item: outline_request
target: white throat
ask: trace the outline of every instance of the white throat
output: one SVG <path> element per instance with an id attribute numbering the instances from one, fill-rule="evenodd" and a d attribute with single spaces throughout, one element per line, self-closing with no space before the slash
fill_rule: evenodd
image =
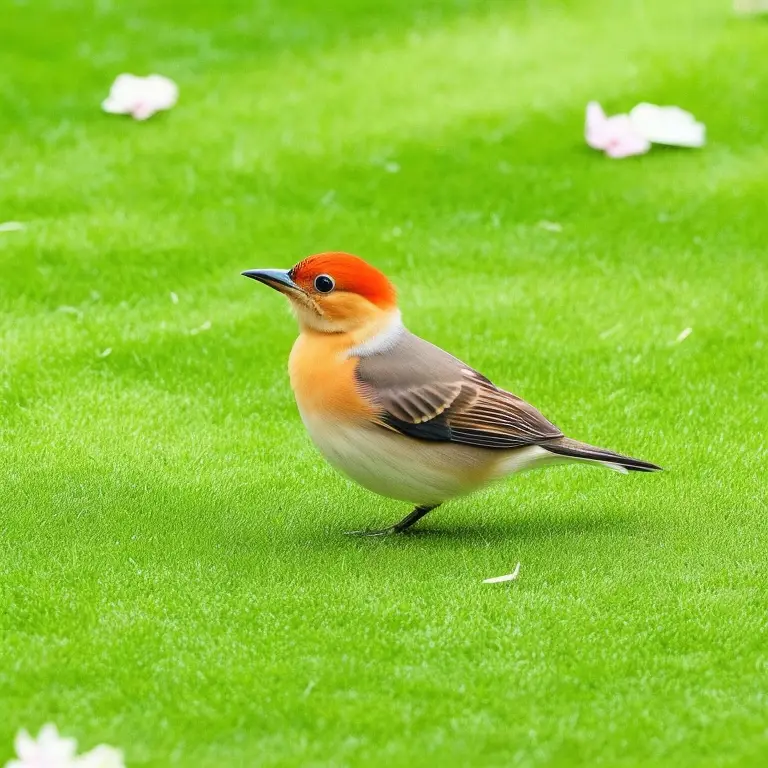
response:
<path id="1" fill-rule="evenodd" d="M 395 345 L 399 337 L 405 332 L 405 328 L 402 322 L 400 310 L 394 310 L 390 319 L 383 329 L 366 341 L 350 349 L 347 353 L 348 357 L 359 357 L 363 358 L 387 352 Z"/>

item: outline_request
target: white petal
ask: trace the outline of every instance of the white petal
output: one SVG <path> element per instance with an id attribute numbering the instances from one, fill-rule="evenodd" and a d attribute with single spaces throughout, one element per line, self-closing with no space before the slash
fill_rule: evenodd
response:
<path id="1" fill-rule="evenodd" d="M 129 73 L 125 73 L 118 75 L 113 84 L 112 88 L 115 90 L 124 90 L 133 87 L 143 79 L 141 78 Z"/>
<path id="2" fill-rule="evenodd" d="M 516 580 L 519 574 L 520 570 L 520 562 L 518 562 L 514 570 L 511 574 L 491 578 L 483 580 L 483 583 L 500 583 L 505 582 L 512 581 Z"/>
<path id="3" fill-rule="evenodd" d="M 50 723 L 43 726 L 38 735 L 36 759 L 53 768 L 63 767 L 74 757 L 78 742 L 72 738 L 61 737 L 56 726 Z"/>
<path id="4" fill-rule="evenodd" d="M 102 103 L 102 109 L 108 113 L 119 114 L 131 114 L 135 119 L 146 120 L 158 111 L 169 109 L 174 106 L 178 98 L 178 86 L 171 79 L 158 75 L 151 75 L 147 77 L 138 77 L 128 74 L 123 74 L 118 76 L 111 87 L 109 95 Z"/>
<path id="5" fill-rule="evenodd" d="M 586 120 L 587 124 L 596 124 L 606 119 L 606 114 L 599 102 L 591 101 L 587 104 L 586 111 Z"/>
<path id="6" fill-rule="evenodd" d="M 212 326 L 211 320 L 207 320 L 198 327 L 194 328 L 189 331 L 190 335 L 196 335 L 202 332 L 209 330 Z"/>
<path id="7" fill-rule="evenodd" d="M 175 105 L 178 99 L 179 90 L 177 84 L 172 80 L 163 76 L 154 74 L 149 76 L 147 80 L 150 87 L 158 109 L 169 109 Z"/>
<path id="8" fill-rule="evenodd" d="M 605 149 L 608 144 L 608 138 L 606 132 L 607 116 L 599 103 L 594 101 L 587 104 L 585 118 L 585 140 L 589 146 L 595 149 Z"/>
<path id="9" fill-rule="evenodd" d="M 130 111 L 132 117 L 137 120 L 142 121 L 147 119 L 156 113 L 157 109 L 147 101 L 142 99 L 136 104 L 133 107 Z"/>
<path id="10" fill-rule="evenodd" d="M 37 741 L 42 744 L 50 742 L 57 742 L 59 739 L 59 733 L 55 724 L 51 723 L 46 723 L 41 729 L 38 734 Z"/>
<path id="11" fill-rule="evenodd" d="M 623 158 L 635 155 L 643 154 L 649 150 L 651 146 L 650 142 L 636 130 L 628 115 L 622 114 L 607 117 L 599 103 L 591 102 L 587 105 L 585 123 L 585 139 L 587 144 L 594 149 L 603 150 L 610 158 Z"/>
<path id="12" fill-rule="evenodd" d="M 22 231 L 25 229 L 25 225 L 23 223 L 14 221 L 8 221 L 0 223 L 0 232 L 5 232 Z"/>
<path id="13" fill-rule="evenodd" d="M 630 119 L 635 130 L 649 141 L 653 143 L 684 147 L 699 147 L 704 146 L 706 138 L 706 130 L 704 125 L 696 120 L 692 114 L 676 106 L 661 107 L 653 104 L 641 103 L 634 107 L 630 113 Z"/>
<path id="14" fill-rule="evenodd" d="M 125 114 L 129 111 L 124 104 L 118 100 L 112 97 L 109 97 L 103 101 L 101 105 L 103 111 L 112 114 Z"/>
<path id="15" fill-rule="evenodd" d="M 743 14 L 758 14 L 768 12 L 768 2 L 765 0 L 734 0 L 734 9 L 736 13 Z"/>
<path id="16" fill-rule="evenodd" d="M 130 111 L 132 105 L 141 88 L 141 79 L 129 74 L 121 74 L 116 79 L 110 89 L 109 97 L 102 102 L 102 109 L 108 112 L 118 114 L 124 114 Z"/>
<path id="17" fill-rule="evenodd" d="M 24 729 L 20 729 L 15 738 L 14 744 L 17 756 L 23 760 L 28 760 L 33 758 L 37 751 L 37 747 L 36 740 Z"/>

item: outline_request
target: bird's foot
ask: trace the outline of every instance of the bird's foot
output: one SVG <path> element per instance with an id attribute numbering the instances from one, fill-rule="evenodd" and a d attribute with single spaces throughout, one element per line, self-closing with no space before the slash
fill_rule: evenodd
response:
<path id="1" fill-rule="evenodd" d="M 387 536 L 393 534 L 402 533 L 413 525 L 438 505 L 421 505 L 416 508 L 399 522 L 386 528 L 377 530 L 363 530 L 346 532 L 346 535 L 351 535 L 373 537 Z"/>
<path id="2" fill-rule="evenodd" d="M 395 525 L 386 528 L 374 530 L 366 530 L 346 531 L 345 535 L 351 536 L 370 537 L 382 537 L 401 532 Z"/>

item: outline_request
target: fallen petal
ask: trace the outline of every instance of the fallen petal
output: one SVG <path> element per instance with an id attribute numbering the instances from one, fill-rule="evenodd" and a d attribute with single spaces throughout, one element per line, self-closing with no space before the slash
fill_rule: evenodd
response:
<path id="1" fill-rule="evenodd" d="M 150 104 L 145 101 L 139 101 L 132 109 L 130 113 L 133 118 L 137 120 L 145 120 L 155 114 L 157 110 Z"/>
<path id="2" fill-rule="evenodd" d="M 651 143 L 641 139 L 631 138 L 628 137 L 617 141 L 606 149 L 606 155 L 614 159 L 622 159 L 627 157 L 641 155 L 647 153 L 650 149 Z"/>
<path id="3" fill-rule="evenodd" d="M 651 143 L 636 131 L 628 115 L 619 115 L 608 119 L 611 133 L 611 140 L 605 151 L 607 156 L 616 159 L 643 154 L 649 151 Z"/>
<path id="4" fill-rule="evenodd" d="M 706 129 L 703 123 L 697 122 L 692 114 L 676 106 L 661 107 L 653 104 L 645 103 L 640 103 L 631 110 L 629 117 L 636 132 L 652 143 L 683 147 L 703 147 L 706 140 Z"/>
<path id="5" fill-rule="evenodd" d="M 0 223 L 0 232 L 25 231 L 25 226 L 23 223 L 14 221 L 9 221 Z"/>
<path id="6" fill-rule="evenodd" d="M 199 327 L 191 329 L 189 332 L 192 335 L 196 335 L 202 332 L 209 330 L 212 326 L 211 320 L 204 321 Z"/>
<path id="7" fill-rule="evenodd" d="M 60 735 L 56 726 L 52 723 L 48 723 L 40 730 L 37 740 L 37 744 L 42 756 L 48 757 L 60 760 L 67 760 L 74 757 L 77 747 L 77 741 L 73 738 L 65 738 Z"/>
<path id="8" fill-rule="evenodd" d="M 129 114 L 138 120 L 146 120 L 158 111 L 171 109 L 178 101 L 178 86 L 171 80 L 163 76 L 154 74 L 147 77 L 139 77 L 129 74 L 122 74 L 117 77 L 112 86 L 108 97 L 102 103 L 102 109 L 106 112 L 116 114 Z"/>
<path id="9" fill-rule="evenodd" d="M 108 113 L 119 114 L 126 114 L 130 110 L 130 106 L 141 87 L 140 80 L 142 79 L 130 74 L 121 74 L 115 80 L 110 90 L 109 96 L 102 103 L 102 109 Z"/>
<path id="10" fill-rule="evenodd" d="M 77 308 L 68 305 L 64 305 L 57 308 L 57 311 L 62 312 L 62 313 L 75 316 L 80 322 L 83 318 L 83 312 Z"/>
<path id="11" fill-rule="evenodd" d="M 512 581 L 516 580 L 519 574 L 520 568 L 520 562 L 518 562 L 514 570 L 511 574 L 491 578 L 483 580 L 483 583 L 500 583 Z"/>
<path id="12" fill-rule="evenodd" d="M 49 723 L 42 727 L 36 739 L 23 729 L 18 731 L 14 743 L 19 760 L 14 760 L 5 764 L 5 768 L 125 768 L 123 756 L 121 751 L 107 745 L 101 745 L 80 756 L 76 756 L 77 742 L 74 738 L 66 738 L 61 736 L 56 726 Z"/>
<path id="13" fill-rule="evenodd" d="M 587 144 L 592 148 L 602 150 L 606 149 L 608 145 L 610 136 L 607 127 L 607 117 L 599 102 L 588 102 L 586 109 L 585 124 L 585 139 Z"/>
<path id="14" fill-rule="evenodd" d="M 693 329 L 689 327 L 683 330 L 675 339 L 676 343 L 679 343 L 685 340 L 691 334 Z"/>
<path id="15" fill-rule="evenodd" d="M 54 724 L 46 724 L 41 729 L 36 739 L 23 729 L 19 730 L 14 740 L 14 744 L 19 760 L 8 763 L 5 767 L 22 768 L 73 768 L 77 743 L 75 739 L 62 737 Z"/>
<path id="16" fill-rule="evenodd" d="M 587 106 L 585 136 L 587 144 L 592 148 L 602 150 L 611 158 L 622 158 L 646 153 L 650 148 L 651 144 L 646 138 L 637 132 L 628 115 L 623 114 L 607 117 L 598 102 L 590 102 Z"/>
<path id="17" fill-rule="evenodd" d="M 23 760 L 30 760 L 34 757 L 36 750 L 36 742 L 26 729 L 20 729 L 15 737 L 14 744 L 17 756 Z"/>
<path id="18" fill-rule="evenodd" d="M 768 13 L 768 0 L 734 0 L 734 10 L 738 13 L 746 14 L 755 13 Z"/>

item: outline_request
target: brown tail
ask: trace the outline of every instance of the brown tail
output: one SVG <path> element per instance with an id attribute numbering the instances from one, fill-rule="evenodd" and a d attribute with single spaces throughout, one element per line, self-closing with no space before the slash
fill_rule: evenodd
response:
<path id="1" fill-rule="evenodd" d="M 652 463 L 626 456 L 564 437 L 540 444 L 541 446 L 552 453 L 567 457 L 603 463 L 619 470 L 648 472 L 659 471 L 663 468 Z"/>

